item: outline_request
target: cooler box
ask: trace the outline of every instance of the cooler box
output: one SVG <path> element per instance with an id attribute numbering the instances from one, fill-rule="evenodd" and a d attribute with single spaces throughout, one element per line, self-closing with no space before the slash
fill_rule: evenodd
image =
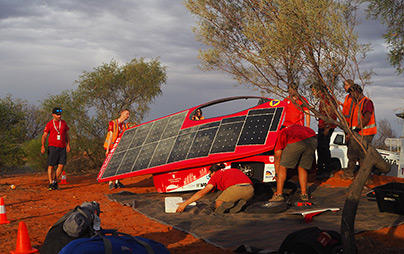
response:
<path id="1" fill-rule="evenodd" d="M 384 185 L 378 186 L 374 189 L 378 206 L 380 212 L 386 212 L 400 214 L 404 214 L 404 183 L 398 183 L 394 182 L 390 183 Z"/>

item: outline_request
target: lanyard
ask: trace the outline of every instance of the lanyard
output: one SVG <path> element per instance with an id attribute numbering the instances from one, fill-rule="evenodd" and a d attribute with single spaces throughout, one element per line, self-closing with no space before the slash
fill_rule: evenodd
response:
<path id="1" fill-rule="evenodd" d="M 53 124 L 55 129 L 60 136 L 60 131 L 59 131 L 61 128 L 61 119 L 59 122 L 59 130 L 57 129 L 53 118 Z"/>

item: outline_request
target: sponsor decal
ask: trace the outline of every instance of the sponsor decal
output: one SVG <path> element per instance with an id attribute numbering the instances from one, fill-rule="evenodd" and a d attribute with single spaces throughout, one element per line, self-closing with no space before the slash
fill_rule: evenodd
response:
<path id="1" fill-rule="evenodd" d="M 274 163 L 274 156 L 269 156 L 269 159 L 270 163 Z"/>
<path id="2" fill-rule="evenodd" d="M 277 106 L 280 102 L 279 100 L 273 100 L 268 104 L 273 107 Z"/>

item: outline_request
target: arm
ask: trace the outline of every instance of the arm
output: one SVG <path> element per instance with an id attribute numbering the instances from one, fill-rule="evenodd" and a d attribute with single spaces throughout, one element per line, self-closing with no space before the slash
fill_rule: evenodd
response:
<path id="1" fill-rule="evenodd" d="M 176 211 L 177 213 L 179 212 L 183 212 L 188 205 L 193 202 L 198 200 L 204 196 L 211 191 L 214 187 L 212 184 L 208 184 L 205 188 L 197 192 L 190 198 L 184 202 L 180 203 Z"/>
<path id="2" fill-rule="evenodd" d="M 366 126 L 369 122 L 371 118 L 372 114 L 371 112 L 367 112 L 363 115 L 362 116 L 362 126 L 360 127 Z"/>
<path id="3" fill-rule="evenodd" d="M 274 157 L 274 164 L 276 176 L 276 180 L 278 178 L 278 174 L 280 165 L 280 161 L 283 150 L 277 150 L 276 152 L 275 150 Z"/>
<path id="4" fill-rule="evenodd" d="M 71 148 L 70 150 L 70 139 L 67 131 L 66 134 L 66 151 L 69 152 L 70 152 Z"/>
<path id="5" fill-rule="evenodd" d="M 43 154 L 45 153 L 45 149 L 44 145 L 48 134 L 48 132 L 44 132 L 41 139 L 41 145 L 42 143 L 41 149 L 41 153 Z"/>
<path id="6" fill-rule="evenodd" d="M 305 116 L 306 120 L 305 119 L 306 125 L 306 127 L 310 127 L 310 119 L 311 121 L 310 117 L 309 110 L 306 109 L 304 112 L 305 112 Z"/>
<path id="7" fill-rule="evenodd" d="M 110 130 L 107 134 L 108 137 L 109 135 L 109 138 L 107 142 L 107 147 L 105 155 L 107 156 L 109 152 L 110 146 L 112 139 L 113 132 L 111 131 Z"/>

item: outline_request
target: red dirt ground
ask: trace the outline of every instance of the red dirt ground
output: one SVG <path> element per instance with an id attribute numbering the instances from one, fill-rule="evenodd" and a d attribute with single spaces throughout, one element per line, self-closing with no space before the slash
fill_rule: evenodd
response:
<path id="1" fill-rule="evenodd" d="M 100 203 L 102 212 L 101 217 L 101 226 L 108 229 L 113 228 L 123 232 L 152 239 L 162 243 L 173 253 L 188 253 L 192 254 L 203 253 L 232 253 L 232 250 L 223 250 L 183 232 L 176 230 L 169 226 L 158 223 L 136 212 L 132 208 L 123 206 L 108 199 L 105 194 L 111 193 L 106 184 L 100 184 L 95 181 L 96 175 L 67 176 L 68 185 L 61 185 L 60 191 L 47 191 L 47 177 L 45 173 L 37 173 L 35 174 L 13 175 L 2 176 L 0 180 L 0 196 L 4 198 L 7 219 L 12 223 L 0 225 L 0 253 L 8 253 L 16 248 L 16 241 L 19 221 L 24 221 L 27 226 L 32 246 L 37 249 L 43 243 L 46 233 L 53 224 L 68 211 L 86 201 L 96 201 Z M 366 232 L 357 235 L 357 239 L 360 253 L 391 253 L 400 248 L 404 248 L 404 225 Z M 138 193 L 154 192 L 151 175 L 145 175 L 122 180 L 127 187 L 123 190 Z M 334 177 L 321 184 L 329 186 L 348 186 L 350 181 L 338 180 L 338 177 Z M 400 181 L 404 183 L 404 179 L 390 178 L 384 177 L 375 179 L 375 186 L 391 181 Z M 10 185 L 16 185 L 16 190 L 11 190 Z M 117 193 L 123 189 L 112 191 Z"/>

